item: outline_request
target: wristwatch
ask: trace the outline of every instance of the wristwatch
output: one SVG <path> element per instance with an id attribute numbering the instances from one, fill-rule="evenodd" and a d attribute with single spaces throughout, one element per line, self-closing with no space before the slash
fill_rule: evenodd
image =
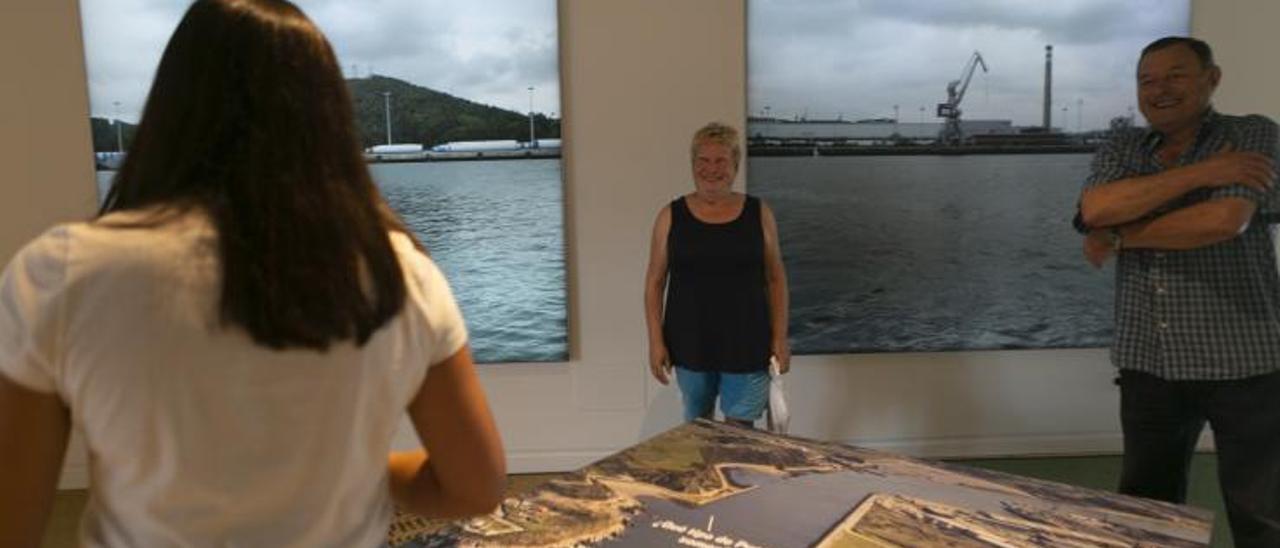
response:
<path id="1" fill-rule="evenodd" d="M 1118 253 L 1123 249 L 1123 237 L 1118 227 L 1112 227 L 1108 230 L 1113 252 Z"/>

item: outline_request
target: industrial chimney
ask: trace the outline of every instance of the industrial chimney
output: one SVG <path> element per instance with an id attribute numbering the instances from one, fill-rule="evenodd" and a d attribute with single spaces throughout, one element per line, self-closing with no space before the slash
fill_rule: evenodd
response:
<path id="1" fill-rule="evenodd" d="M 1045 52 L 1044 96 L 1043 103 L 1043 127 L 1046 134 L 1051 130 L 1051 95 L 1052 73 L 1052 45 L 1045 45 Z"/>

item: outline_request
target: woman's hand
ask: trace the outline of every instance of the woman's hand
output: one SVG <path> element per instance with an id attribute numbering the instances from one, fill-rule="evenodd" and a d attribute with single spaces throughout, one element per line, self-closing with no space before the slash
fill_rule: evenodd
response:
<path id="1" fill-rule="evenodd" d="M 649 351 L 649 365 L 651 373 L 657 381 L 664 385 L 668 385 L 671 375 L 672 368 L 667 349 L 664 344 L 651 344 Z"/>
<path id="2" fill-rule="evenodd" d="M 773 341 L 771 345 L 772 355 L 777 361 L 780 374 L 786 374 L 790 368 L 790 364 L 791 354 L 788 341 L 785 339 Z"/>

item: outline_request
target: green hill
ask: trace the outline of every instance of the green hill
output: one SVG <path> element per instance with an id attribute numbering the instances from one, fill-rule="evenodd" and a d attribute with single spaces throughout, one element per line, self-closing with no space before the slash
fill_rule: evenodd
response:
<path id="1" fill-rule="evenodd" d="M 528 139 L 528 117 L 524 114 L 474 102 L 396 79 L 376 75 L 371 77 L 348 80 L 354 102 L 356 123 L 364 148 L 386 142 L 385 117 L 383 92 L 391 91 L 392 137 L 395 143 L 420 143 L 428 147 L 451 141 L 484 140 L 513 140 L 524 141 Z M 94 152 L 112 152 L 117 150 L 116 128 L 106 119 L 94 117 L 91 121 Z M 560 121 L 535 114 L 535 128 L 537 139 L 560 138 Z M 136 126 L 123 122 L 122 133 L 125 149 L 129 148 Z"/>
<path id="2" fill-rule="evenodd" d="M 117 152 L 117 130 L 110 120 L 96 117 L 90 117 L 93 148 L 94 152 Z M 136 129 L 136 125 L 121 122 L 120 135 L 123 141 L 123 147 L 126 151 L 131 143 Z"/>
<path id="3" fill-rule="evenodd" d="M 383 92 L 390 91 L 392 141 L 398 143 L 420 143 L 428 147 L 451 141 L 484 140 L 512 140 L 527 141 L 529 132 L 527 115 L 477 103 L 389 77 L 376 76 L 348 80 L 354 100 L 357 124 L 365 147 L 386 143 L 385 117 Z M 536 136 L 540 139 L 560 138 L 560 121 L 536 114 L 534 119 Z"/>

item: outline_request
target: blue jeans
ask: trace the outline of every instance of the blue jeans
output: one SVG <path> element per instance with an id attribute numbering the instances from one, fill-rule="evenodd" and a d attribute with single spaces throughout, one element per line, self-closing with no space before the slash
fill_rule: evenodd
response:
<path id="1" fill-rule="evenodd" d="M 676 365 L 675 370 L 678 385 L 681 391 L 684 407 L 684 420 L 689 421 L 699 418 L 710 418 L 713 414 L 716 398 L 719 397 L 721 412 L 728 419 L 753 422 L 760 418 L 767 403 L 770 378 L 768 371 L 745 373 L 725 373 L 705 371 L 695 371 Z"/>

